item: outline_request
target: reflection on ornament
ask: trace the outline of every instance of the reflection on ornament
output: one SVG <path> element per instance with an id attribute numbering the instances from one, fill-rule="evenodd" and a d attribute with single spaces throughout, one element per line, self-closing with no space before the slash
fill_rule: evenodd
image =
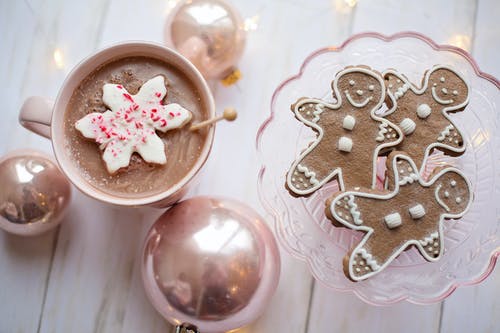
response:
<path id="1" fill-rule="evenodd" d="M 190 60 L 206 78 L 211 79 L 217 78 L 222 79 L 234 71 L 236 63 L 241 57 L 245 45 L 246 33 L 244 23 L 238 12 L 228 3 L 222 0 L 195 0 L 189 1 L 185 0 L 180 2 L 171 12 L 166 22 L 164 34 L 166 44 L 173 47 L 180 53 Z"/>
<path id="2" fill-rule="evenodd" d="M 142 273 L 147 294 L 157 310 L 174 325 L 185 323 L 196 326 L 203 333 L 225 332 L 246 325 L 255 319 L 265 308 L 276 288 L 279 276 L 280 262 L 278 249 L 272 233 L 259 215 L 250 208 L 236 201 L 204 197 L 199 197 L 184 201 L 172 207 L 156 221 L 147 235 L 143 252 Z"/>
<path id="3" fill-rule="evenodd" d="M 25 150 L 12 152 L 0 159 L 0 228 L 15 234 L 28 236 L 40 234 L 57 226 L 61 221 L 70 200 L 70 184 L 54 163 L 43 154 L 35 151 Z"/>

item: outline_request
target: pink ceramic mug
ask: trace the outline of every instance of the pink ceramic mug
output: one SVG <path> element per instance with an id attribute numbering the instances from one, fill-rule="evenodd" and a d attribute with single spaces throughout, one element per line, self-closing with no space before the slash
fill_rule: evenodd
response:
<path id="1" fill-rule="evenodd" d="M 82 176 L 81 172 L 72 161 L 64 146 L 64 114 L 68 103 L 74 91 L 85 77 L 101 65 L 115 59 L 131 56 L 146 56 L 156 58 L 168 63 L 182 71 L 198 90 L 202 101 L 210 119 L 216 115 L 213 97 L 207 83 L 197 69 L 186 59 L 175 51 L 154 43 L 133 41 L 117 44 L 99 51 L 83 60 L 69 73 L 60 90 L 55 102 L 39 97 L 31 97 L 26 100 L 21 109 L 19 119 L 21 124 L 28 129 L 51 140 L 55 156 L 61 169 L 72 183 L 81 191 L 91 197 L 104 202 L 125 206 L 145 206 L 166 207 L 178 201 L 187 191 L 187 186 L 198 173 L 208 157 L 213 142 L 214 130 L 213 126 L 208 130 L 208 134 L 200 155 L 195 164 L 181 180 L 173 186 L 160 193 L 138 198 L 121 197 L 103 192 L 92 185 Z"/>

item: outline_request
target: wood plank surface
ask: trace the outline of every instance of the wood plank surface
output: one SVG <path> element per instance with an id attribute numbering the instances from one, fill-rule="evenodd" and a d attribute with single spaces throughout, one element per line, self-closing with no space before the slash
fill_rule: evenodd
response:
<path id="1" fill-rule="evenodd" d="M 240 111 L 237 122 L 218 125 L 211 157 L 204 168 L 200 182 L 190 190 L 189 195 L 213 195 L 231 197 L 245 202 L 266 217 L 257 195 L 256 183 L 259 164 L 255 148 L 256 131 L 269 113 L 270 100 L 274 90 L 284 79 L 297 72 L 305 57 L 318 48 L 340 44 L 353 33 L 371 30 L 387 34 L 408 30 L 422 32 L 441 44 L 454 44 L 471 51 L 483 70 L 499 76 L 499 2 L 494 0 L 420 1 L 378 0 L 296 0 L 256 1 L 232 0 L 244 18 L 255 18 L 257 29 L 249 31 L 245 53 L 238 65 L 244 76 L 235 86 L 227 88 L 214 81 L 210 82 L 219 112 L 228 105 Z M 162 210 L 113 208 L 75 192 L 68 215 L 60 228 L 39 237 L 25 239 L 0 233 L 0 332 L 83 332 L 168 332 L 172 328 L 147 301 L 140 276 L 140 259 L 144 235 Z M 0 92 L 0 99 L 5 101 L 4 120 L 0 122 L 0 154 L 16 148 L 36 148 L 51 153 L 49 141 L 28 132 L 17 124 L 18 111 L 24 99 L 30 95 L 55 96 L 67 73 L 81 59 L 98 48 L 123 40 L 135 39 L 163 42 L 164 21 L 176 0 L 110 0 L 102 1 L 27 0 L 23 1 L 0 1 L 0 77 L 9 82 Z M 500 332 L 498 295 L 500 291 L 498 268 L 489 279 L 477 286 L 460 288 L 444 302 L 427 306 L 420 306 L 404 302 L 387 307 L 376 307 L 366 304 L 350 293 L 334 292 L 315 282 L 304 263 L 294 258 L 281 248 L 282 272 L 277 292 L 262 317 L 238 332 L 286 332 L 295 333 L 379 331 L 392 332 Z M 56 50 L 63 56 L 60 62 L 53 61 Z"/>

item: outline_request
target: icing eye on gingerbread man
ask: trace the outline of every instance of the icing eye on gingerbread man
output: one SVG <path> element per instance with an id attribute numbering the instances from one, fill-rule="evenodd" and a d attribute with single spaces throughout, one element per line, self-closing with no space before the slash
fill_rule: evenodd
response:
<path id="1" fill-rule="evenodd" d="M 333 82 L 333 88 L 341 98 L 345 98 L 348 103 L 356 108 L 363 108 L 370 105 L 378 104 L 383 98 L 382 91 L 382 87 L 378 79 L 374 77 L 368 77 L 362 73 L 352 72 L 348 72 L 338 77 L 337 80 Z"/>
<path id="2" fill-rule="evenodd" d="M 348 191 L 336 194 L 327 201 L 326 215 L 334 224 L 365 232 L 363 239 L 349 251 L 344 258 L 344 270 L 348 278 L 358 282 L 381 272 L 403 251 L 411 246 L 415 246 L 424 258 L 429 261 L 437 261 L 442 255 L 444 250 L 443 239 L 443 224 L 445 219 L 463 217 L 472 201 L 471 186 L 463 174 L 457 169 L 450 167 L 440 167 L 429 181 L 423 180 L 415 164 L 409 156 L 402 152 L 390 153 L 387 160 L 387 190 L 362 189 L 355 191 Z"/>
<path id="3" fill-rule="evenodd" d="M 428 81 L 433 99 L 441 105 L 454 106 L 462 104 L 468 99 L 468 86 L 462 78 L 454 72 L 447 68 L 437 67 L 431 71 L 429 76 Z"/>

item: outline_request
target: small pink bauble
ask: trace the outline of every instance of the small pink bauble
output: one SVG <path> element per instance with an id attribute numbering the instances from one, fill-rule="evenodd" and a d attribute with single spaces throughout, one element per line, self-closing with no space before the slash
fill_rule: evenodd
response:
<path id="1" fill-rule="evenodd" d="M 166 22 L 164 33 L 165 43 L 173 47 L 180 53 L 190 60 L 207 79 L 223 78 L 232 72 L 237 62 L 241 57 L 245 45 L 246 33 L 242 19 L 237 10 L 228 3 L 222 0 L 194 0 L 190 1 L 182 1 L 173 9 Z"/>
<path id="2" fill-rule="evenodd" d="M 60 222 L 65 213 L 70 200 L 71 192 L 70 184 L 52 159 L 42 153 L 31 150 L 17 150 L 6 155 L 0 159 L 0 228 L 8 232 L 19 235 L 28 236 L 37 235 L 56 227 Z"/>
<path id="3" fill-rule="evenodd" d="M 175 325 L 186 323 L 196 326 L 202 333 L 210 333 L 223 332 L 241 327 L 253 321 L 262 313 L 269 302 L 277 286 L 280 269 L 280 260 L 278 248 L 272 233 L 263 220 L 255 211 L 243 204 L 233 200 L 204 197 L 197 197 L 178 203 L 162 215 L 154 224 L 147 235 L 143 252 L 142 275 L 147 295 L 158 312 L 170 322 Z"/>

